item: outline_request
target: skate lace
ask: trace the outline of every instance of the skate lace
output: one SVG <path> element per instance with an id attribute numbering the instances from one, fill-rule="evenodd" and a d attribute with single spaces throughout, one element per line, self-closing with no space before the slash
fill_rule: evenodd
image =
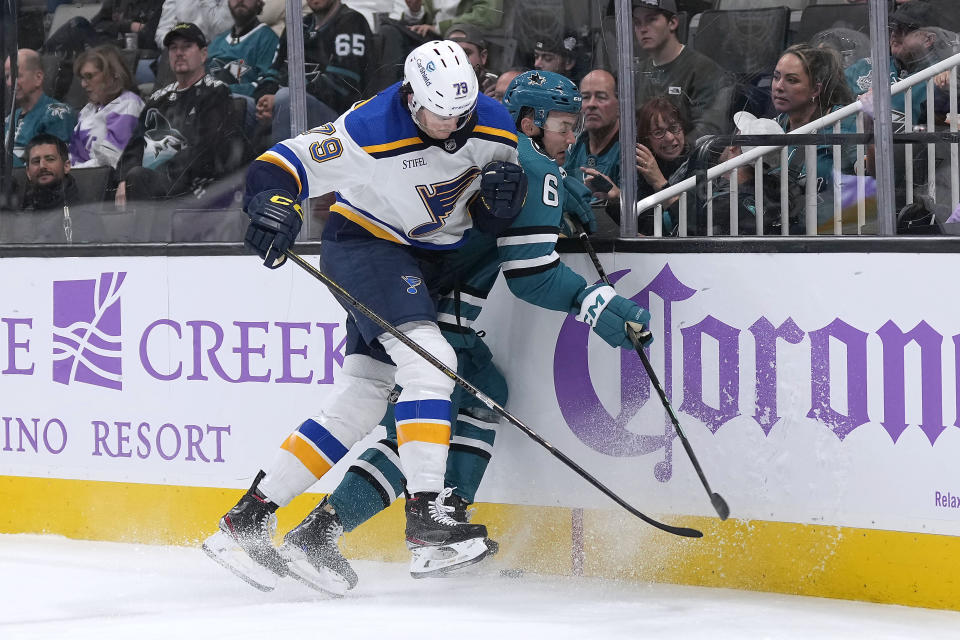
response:
<path id="1" fill-rule="evenodd" d="M 275 513 L 270 513 L 267 517 L 262 520 L 260 524 L 262 534 L 265 540 L 269 542 L 272 540 L 277 528 L 277 517 Z"/>
<path id="2" fill-rule="evenodd" d="M 343 533 L 343 526 L 334 519 L 326 528 L 324 533 L 326 538 L 327 543 L 335 547 L 337 546 L 338 539 Z"/>
<path id="3" fill-rule="evenodd" d="M 454 507 L 449 506 L 444 503 L 447 497 L 451 495 L 453 488 L 448 487 L 443 489 L 429 505 L 429 512 L 431 516 L 436 522 L 445 526 L 459 526 L 463 524 L 449 515 L 450 512 L 454 511 Z"/>

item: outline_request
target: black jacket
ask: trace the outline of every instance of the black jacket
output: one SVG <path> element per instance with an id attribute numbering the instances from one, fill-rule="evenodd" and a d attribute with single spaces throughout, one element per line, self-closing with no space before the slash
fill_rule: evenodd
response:
<path id="1" fill-rule="evenodd" d="M 73 176 L 67 174 L 62 182 L 54 187 L 41 187 L 28 184 L 20 207 L 21 211 L 44 211 L 54 209 L 60 209 L 66 205 L 78 205 L 78 189 Z"/>

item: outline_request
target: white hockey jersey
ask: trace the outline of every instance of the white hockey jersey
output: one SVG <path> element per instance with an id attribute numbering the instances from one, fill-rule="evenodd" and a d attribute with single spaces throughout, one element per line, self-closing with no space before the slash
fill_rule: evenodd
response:
<path id="1" fill-rule="evenodd" d="M 394 242 L 432 249 L 447 249 L 459 246 L 472 223 L 467 206 L 478 189 L 481 167 L 494 160 L 517 163 L 517 134 L 509 113 L 496 101 L 484 95 L 479 96 L 476 112 L 469 123 L 445 141 L 431 140 L 413 122 L 398 83 L 369 100 L 360 103 L 337 120 L 280 143 L 258 157 L 250 171 L 255 172 L 259 163 L 265 163 L 281 169 L 296 181 L 301 199 L 336 191 L 336 201 L 331 210 L 358 224 L 374 235 Z"/>

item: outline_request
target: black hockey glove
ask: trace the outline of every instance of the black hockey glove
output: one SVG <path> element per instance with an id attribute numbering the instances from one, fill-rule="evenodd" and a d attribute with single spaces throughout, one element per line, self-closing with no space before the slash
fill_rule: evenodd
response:
<path id="1" fill-rule="evenodd" d="M 525 200 L 527 189 L 527 178 L 520 165 L 508 162 L 494 161 L 489 163 L 482 169 L 480 187 L 477 198 L 471 203 L 470 212 L 473 217 L 475 226 L 482 231 L 497 233 L 509 226 L 519 213 Z"/>
<path id="2" fill-rule="evenodd" d="M 292 247 L 302 225 L 303 215 L 301 207 L 292 195 L 282 190 L 268 190 L 258 194 L 249 201 L 246 211 L 251 220 L 246 232 L 244 244 L 264 260 L 264 265 L 274 270 L 286 261 L 285 251 Z"/>

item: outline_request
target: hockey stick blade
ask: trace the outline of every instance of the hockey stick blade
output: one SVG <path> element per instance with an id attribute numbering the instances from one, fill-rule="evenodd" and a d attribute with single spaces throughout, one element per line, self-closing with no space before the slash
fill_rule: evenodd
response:
<path id="1" fill-rule="evenodd" d="M 725 520 L 729 517 L 730 511 L 729 507 L 725 500 L 717 493 L 715 492 L 710 495 L 711 502 L 718 515 L 721 520 Z"/>
<path id="2" fill-rule="evenodd" d="M 655 372 L 642 346 L 640 333 L 635 330 L 631 323 L 627 323 L 627 333 L 642 364 L 667 413 L 682 444 L 700 480 L 710 499 L 711 503 L 720 519 L 725 521 L 729 516 L 730 510 L 725 500 L 717 493 L 712 491 L 692 447 L 687 438 Z"/>
<path id="3" fill-rule="evenodd" d="M 730 509 L 725 500 L 717 493 L 712 491 L 699 463 L 658 378 L 643 348 L 642 343 L 649 334 L 649 330 L 641 325 L 627 321 L 626 326 L 627 334 L 639 358 L 671 421 L 680 440 L 704 487 L 717 514 L 721 520 L 725 520 L 729 517 Z M 572 220 L 578 232 L 578 236 L 592 261 L 599 276 L 606 285 L 612 285 L 586 232 L 579 220 Z"/>
<path id="4" fill-rule="evenodd" d="M 516 427 L 562 462 L 568 467 L 630 513 L 650 525 L 668 533 L 682 537 L 699 538 L 703 536 L 702 532 L 696 529 L 685 527 L 677 527 L 657 521 L 638 510 L 590 474 L 565 454 L 556 448 L 536 432 L 451 369 L 422 347 L 357 299 L 334 280 L 292 250 L 286 250 L 285 255 L 312 276 L 327 286 L 331 293 L 366 316 L 386 332 L 390 334 L 427 361 L 462 388 Z"/>

